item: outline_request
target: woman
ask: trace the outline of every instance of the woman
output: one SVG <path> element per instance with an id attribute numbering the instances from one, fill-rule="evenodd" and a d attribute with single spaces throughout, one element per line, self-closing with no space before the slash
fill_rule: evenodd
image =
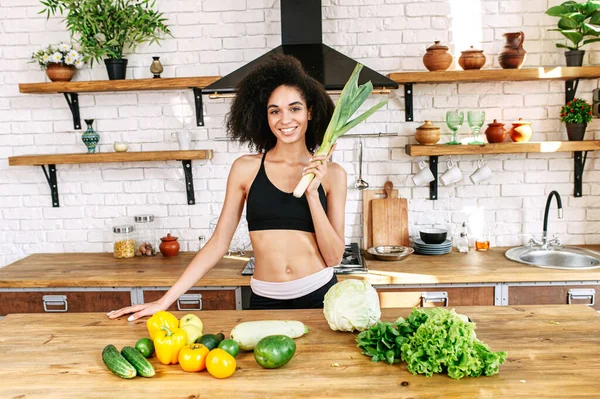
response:
<path id="1" fill-rule="evenodd" d="M 258 150 L 258 154 L 240 156 L 233 164 L 228 179 L 224 204 L 217 226 L 213 235 L 166 294 L 157 301 L 128 307 L 107 313 L 111 319 L 130 313 L 129 321 L 166 309 L 217 264 L 227 252 L 246 202 L 247 208 L 246 214 L 255 260 L 255 270 L 251 282 L 252 293 L 250 301 L 250 309 L 323 308 L 323 298 L 328 289 L 337 282 L 332 268 L 340 263 L 344 250 L 344 226 L 346 191 L 346 173 L 342 167 L 329 161 L 334 147 L 328 155 L 323 157 L 312 157 L 315 148 L 321 141 L 334 109 L 333 103 L 322 86 L 306 74 L 297 60 L 289 56 L 276 56 L 269 63 L 256 67 L 240 84 L 227 121 L 229 135 Z M 315 177 L 301 199 L 293 197 L 292 192 L 303 175 L 312 172 Z"/>

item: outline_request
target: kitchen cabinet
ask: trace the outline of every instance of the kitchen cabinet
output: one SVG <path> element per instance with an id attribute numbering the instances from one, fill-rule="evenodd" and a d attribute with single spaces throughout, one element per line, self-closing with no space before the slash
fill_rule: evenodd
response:
<path id="1" fill-rule="evenodd" d="M 104 312 L 132 305 L 132 291 L 128 289 L 115 290 L 109 289 L 87 290 L 71 290 L 67 289 L 49 290 L 38 290 L 34 291 L 28 290 L 13 290 L 0 292 L 0 316 L 5 316 L 12 313 L 62 313 L 67 312 L 71 313 L 78 312 Z"/>
<path id="2" fill-rule="evenodd" d="M 600 304 L 595 294 L 600 294 L 600 284 L 595 285 L 591 284 L 585 285 L 563 284 L 549 284 L 545 285 L 542 283 L 531 285 L 508 285 L 508 306 L 527 305 L 535 304 L 540 305 L 569 304 L 584 304 L 592 306 L 595 310 L 600 310 Z"/>
<path id="3" fill-rule="evenodd" d="M 188 291 L 183 295 L 168 308 L 169 311 L 175 311 L 179 310 L 183 311 L 214 310 L 232 310 L 241 309 L 241 290 L 239 287 L 235 288 L 230 288 L 220 289 L 211 287 L 202 289 L 192 289 Z M 142 289 L 143 295 L 143 303 L 151 302 L 159 299 L 167 292 L 168 288 L 162 289 Z"/>
<path id="4" fill-rule="evenodd" d="M 461 287 L 443 286 L 412 288 L 376 288 L 380 301 L 380 307 L 385 308 L 410 307 L 425 307 L 444 306 L 448 307 L 463 306 L 494 306 L 495 302 L 495 294 L 496 286 L 477 286 Z"/>

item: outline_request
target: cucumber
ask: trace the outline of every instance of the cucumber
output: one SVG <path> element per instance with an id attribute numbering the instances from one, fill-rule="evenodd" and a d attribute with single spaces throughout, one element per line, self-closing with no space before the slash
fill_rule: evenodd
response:
<path id="1" fill-rule="evenodd" d="M 137 372 L 133 365 L 130 364 L 119 352 L 114 345 L 110 344 L 103 349 L 102 355 L 102 359 L 107 368 L 114 374 L 122 378 L 130 379 L 136 376 Z"/>
<path id="2" fill-rule="evenodd" d="M 138 350 L 134 348 L 129 346 L 124 346 L 121 351 L 121 355 L 136 369 L 138 375 L 145 377 L 151 377 L 155 375 L 155 371 L 152 365 Z"/>
<path id="3" fill-rule="evenodd" d="M 264 368 L 270 369 L 282 367 L 292 359 L 296 350 L 296 345 L 293 339 L 285 335 L 271 335 L 260 340 L 256 345 L 254 349 L 254 356 L 257 363 Z"/>
<path id="4" fill-rule="evenodd" d="M 216 334 L 205 334 L 198 338 L 195 342 L 198 343 L 202 344 L 208 348 L 210 350 L 217 348 L 220 343 L 220 342 L 224 340 L 224 334 L 220 333 Z"/>
<path id="5" fill-rule="evenodd" d="M 298 338 L 308 332 L 308 328 L 300 321 L 288 320 L 264 320 L 260 321 L 253 321 L 240 323 L 234 327 L 230 334 L 231 339 L 237 340 L 241 350 L 252 350 L 261 339 L 270 335 L 285 335 L 291 338 Z"/>

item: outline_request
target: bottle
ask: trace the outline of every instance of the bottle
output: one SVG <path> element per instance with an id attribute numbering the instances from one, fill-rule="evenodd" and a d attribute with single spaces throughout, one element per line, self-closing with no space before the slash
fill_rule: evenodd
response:
<path id="1" fill-rule="evenodd" d="M 465 221 L 462 225 L 463 230 L 460 234 L 460 236 L 457 244 L 458 250 L 459 252 L 463 253 L 467 253 L 469 250 L 469 242 L 468 238 L 467 225 Z"/>

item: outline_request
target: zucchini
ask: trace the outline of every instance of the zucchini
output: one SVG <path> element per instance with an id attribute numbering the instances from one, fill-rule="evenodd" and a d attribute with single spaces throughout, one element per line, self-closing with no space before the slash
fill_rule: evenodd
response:
<path id="1" fill-rule="evenodd" d="M 138 375 L 145 377 L 151 377 L 155 375 L 155 371 L 152 365 L 138 350 L 134 348 L 129 346 L 124 346 L 121 351 L 121 355 L 136 369 Z"/>
<path id="2" fill-rule="evenodd" d="M 240 323 L 234 327 L 230 334 L 231 339 L 237 341 L 241 350 L 252 350 L 261 339 L 270 335 L 284 335 L 293 338 L 298 338 L 308 332 L 308 328 L 300 321 L 288 320 L 264 320 L 260 321 L 253 321 Z"/>
<path id="3" fill-rule="evenodd" d="M 136 376 L 137 372 L 133 365 L 130 364 L 119 352 L 114 345 L 110 344 L 103 349 L 102 355 L 102 359 L 107 368 L 114 374 L 122 378 L 130 379 Z"/>

